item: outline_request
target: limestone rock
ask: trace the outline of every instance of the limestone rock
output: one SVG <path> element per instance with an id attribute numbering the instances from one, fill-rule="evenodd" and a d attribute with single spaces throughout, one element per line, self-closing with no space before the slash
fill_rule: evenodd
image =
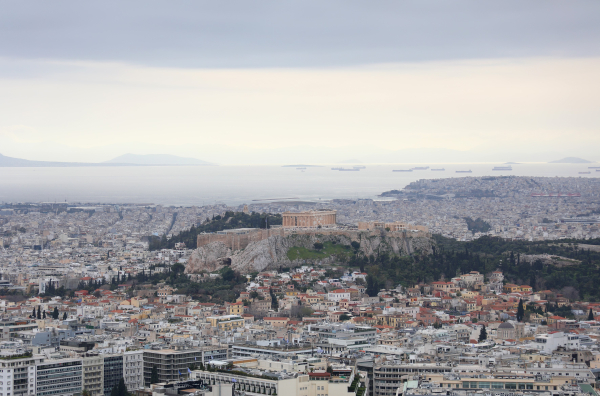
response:
<path id="1" fill-rule="evenodd" d="M 233 252 L 226 245 L 221 242 L 212 242 L 195 250 L 190 257 L 186 266 L 185 273 L 197 273 L 203 270 L 208 272 L 212 272 L 223 267 L 229 263 L 229 258 Z"/>
<path id="2" fill-rule="evenodd" d="M 295 234 L 284 237 L 280 236 L 273 236 L 263 240 L 250 243 L 244 250 L 233 251 L 220 242 L 214 242 L 199 248 L 193 252 L 186 267 L 186 273 L 196 273 L 203 270 L 210 272 L 220 269 L 226 265 L 230 265 L 232 269 L 242 274 L 269 269 L 277 269 L 281 267 L 292 267 L 304 264 L 303 260 L 292 261 L 288 258 L 287 253 L 291 247 L 301 247 L 312 249 L 315 242 L 333 242 L 348 246 L 354 241 L 358 241 L 360 245 L 360 251 L 367 256 L 377 256 L 384 253 L 392 255 L 407 255 L 420 251 L 427 254 L 432 252 L 432 243 L 431 238 L 403 236 L 395 233 L 389 234 L 385 233 L 355 232 L 337 235 L 307 234 Z M 320 263 L 335 263 L 335 257 L 320 259 Z"/>

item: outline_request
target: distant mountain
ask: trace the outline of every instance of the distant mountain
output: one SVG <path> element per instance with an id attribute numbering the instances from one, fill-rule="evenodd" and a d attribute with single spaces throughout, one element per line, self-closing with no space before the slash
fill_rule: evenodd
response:
<path id="1" fill-rule="evenodd" d="M 559 160 L 551 161 L 548 163 L 560 163 L 577 164 L 594 163 L 591 161 L 575 157 L 567 157 Z"/>
<path id="2" fill-rule="evenodd" d="M 152 165 L 201 165 L 206 166 L 215 165 L 215 164 L 200 160 L 195 158 L 183 157 L 165 154 L 155 154 L 141 155 L 128 153 L 104 162 L 106 164 L 122 164 L 145 165 L 147 166 Z"/>
<path id="3" fill-rule="evenodd" d="M 39 161 L 29 160 L 5 156 L 0 153 L 0 167 L 103 167 L 126 166 L 142 166 L 159 165 L 167 166 L 184 165 L 214 165 L 214 164 L 192 158 L 186 158 L 169 155 L 142 155 L 126 154 L 106 162 L 98 163 L 70 162 Z"/>
<path id="4" fill-rule="evenodd" d="M 133 166 L 130 164 L 111 164 L 91 163 L 69 162 L 38 161 L 29 160 L 5 156 L 0 153 L 0 167 L 82 167 L 113 166 Z"/>

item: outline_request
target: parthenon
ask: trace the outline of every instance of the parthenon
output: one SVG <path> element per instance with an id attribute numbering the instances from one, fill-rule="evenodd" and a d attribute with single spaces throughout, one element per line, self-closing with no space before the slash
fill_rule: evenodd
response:
<path id="1" fill-rule="evenodd" d="M 282 214 L 283 218 L 282 226 L 285 228 L 316 228 L 320 226 L 322 227 L 335 226 L 336 222 L 336 210 L 312 210 L 314 211 L 298 212 L 297 213 L 291 212 L 285 212 Z"/>

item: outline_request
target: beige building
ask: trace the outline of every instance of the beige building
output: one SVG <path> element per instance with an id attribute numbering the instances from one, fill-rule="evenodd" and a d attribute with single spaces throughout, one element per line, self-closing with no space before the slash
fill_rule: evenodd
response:
<path id="1" fill-rule="evenodd" d="M 255 395 L 308 396 L 356 396 L 356 389 L 350 387 L 354 380 L 356 374 L 353 368 L 348 368 L 342 371 L 331 374 L 323 370 L 316 370 L 308 374 L 299 373 L 295 376 L 287 376 L 281 379 L 268 379 L 268 377 L 248 376 L 224 372 L 211 372 L 196 370 L 189 375 L 191 380 L 202 380 L 206 383 L 213 385 L 222 384 L 233 384 L 234 391 Z"/>
<path id="2" fill-rule="evenodd" d="M 299 212 L 295 213 L 291 212 L 284 212 L 282 215 L 282 226 L 285 228 L 292 228 L 296 227 L 303 228 L 312 228 L 334 226 L 336 223 L 336 216 L 337 211 L 333 210 L 311 210 L 313 211 Z"/>
<path id="3" fill-rule="evenodd" d="M 104 390 L 103 386 L 104 380 L 103 376 L 104 370 L 104 360 L 102 356 L 92 356 L 90 357 L 86 357 L 82 359 L 83 379 L 83 389 L 88 391 L 93 396 L 104 395 Z"/>
<path id="4" fill-rule="evenodd" d="M 244 327 L 245 323 L 244 319 L 238 315 L 225 315 L 221 316 L 215 316 L 207 317 L 208 322 L 211 324 L 211 327 L 218 328 L 219 331 L 229 331 L 240 327 Z"/>

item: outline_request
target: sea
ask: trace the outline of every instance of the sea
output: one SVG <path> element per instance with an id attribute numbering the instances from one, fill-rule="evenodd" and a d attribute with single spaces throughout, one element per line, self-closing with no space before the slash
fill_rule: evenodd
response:
<path id="1" fill-rule="evenodd" d="M 358 199 L 362 198 L 383 199 L 377 196 L 385 191 L 403 188 L 411 182 L 421 179 L 488 176 L 509 176 L 579 177 L 583 178 L 600 177 L 600 172 L 589 168 L 598 164 L 559 164 L 537 163 L 514 164 L 511 171 L 492 171 L 497 164 L 361 164 L 365 169 L 349 172 L 334 170 L 330 168 L 352 168 L 352 166 L 339 164 L 307 168 L 275 166 L 172 166 L 29 168 L 0 168 L 0 199 L 3 203 L 30 202 L 109 203 L 148 203 L 178 206 L 224 204 L 233 205 L 285 201 L 318 201 L 334 199 Z M 402 170 L 426 166 L 430 169 L 407 172 L 392 172 Z M 432 172 L 431 168 L 445 170 Z M 455 173 L 469 170 L 473 173 Z M 578 174 L 589 170 L 590 174 Z"/>

